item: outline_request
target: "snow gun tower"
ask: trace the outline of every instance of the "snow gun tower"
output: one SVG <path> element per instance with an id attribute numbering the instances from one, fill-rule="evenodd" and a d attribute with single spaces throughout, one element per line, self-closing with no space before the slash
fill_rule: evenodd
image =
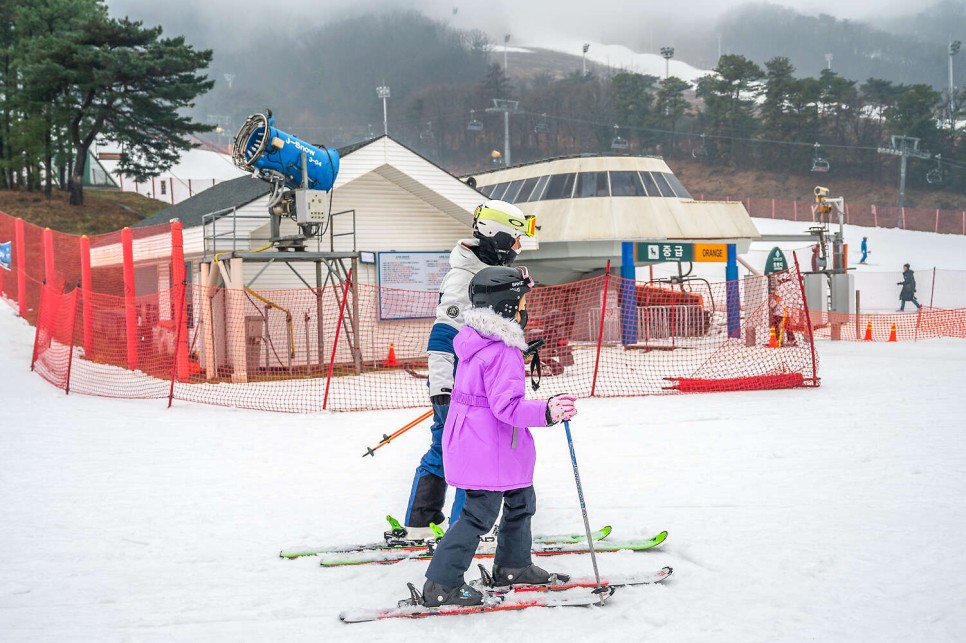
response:
<path id="1" fill-rule="evenodd" d="M 205 366 L 209 380 L 228 372 L 233 382 L 247 382 L 253 374 L 270 372 L 284 376 L 322 373 L 325 365 L 323 327 L 324 298 L 352 301 L 345 313 L 345 330 L 355 364 L 358 369 L 358 315 L 353 277 L 358 259 L 354 211 L 332 212 L 332 192 L 339 170 L 339 155 L 336 150 L 308 143 L 275 127 L 274 118 L 270 110 L 248 116 L 235 137 L 232 154 L 233 164 L 271 186 L 267 200 L 268 217 L 245 206 L 217 211 L 204 216 L 204 256 L 201 266 L 201 282 L 210 289 L 211 305 L 203 306 Z M 273 301 L 252 289 L 260 276 L 276 274 L 280 265 L 290 271 L 305 285 L 314 301 L 314 310 L 297 310 L 294 302 Z M 297 353 L 294 332 L 300 320 L 305 326 L 305 349 Z M 253 346 L 270 346 L 262 361 Z M 310 284 L 312 276 L 306 265 L 314 264 L 315 285 Z M 338 218 L 338 234 L 333 220 L 339 215 L 350 215 Z M 310 330 L 313 325 L 316 337 L 312 340 Z"/>
<path id="2" fill-rule="evenodd" d="M 816 186 L 814 190 L 813 225 L 808 231 L 816 241 L 813 251 L 812 272 L 804 274 L 807 302 L 824 302 L 824 311 L 812 310 L 812 315 L 826 313 L 833 339 L 839 339 L 842 325 L 848 320 L 854 295 L 854 276 L 848 273 L 847 258 L 847 246 L 844 242 L 844 228 L 845 206 L 843 197 L 830 197 L 828 187 Z M 833 210 L 839 229 L 833 233 L 830 227 L 833 221 Z M 820 325 L 824 320 L 813 319 L 813 325 Z"/>

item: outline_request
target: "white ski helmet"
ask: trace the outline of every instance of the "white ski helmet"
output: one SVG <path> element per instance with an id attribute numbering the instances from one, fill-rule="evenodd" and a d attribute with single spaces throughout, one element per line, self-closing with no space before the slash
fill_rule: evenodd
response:
<path id="1" fill-rule="evenodd" d="M 520 209 L 511 203 L 499 200 L 488 200 L 475 209 L 473 227 L 475 235 L 479 238 L 495 238 L 501 233 L 505 233 L 514 241 L 521 236 L 525 235 L 533 237 L 535 233 L 535 215 L 524 215 Z"/>

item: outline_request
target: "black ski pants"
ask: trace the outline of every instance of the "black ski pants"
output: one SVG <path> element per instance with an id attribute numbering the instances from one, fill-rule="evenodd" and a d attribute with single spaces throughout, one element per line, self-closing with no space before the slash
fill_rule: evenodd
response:
<path id="1" fill-rule="evenodd" d="M 491 530 L 503 506 L 503 515 L 498 532 L 494 565 L 507 568 L 521 568 L 531 565 L 532 536 L 531 531 L 531 519 L 536 510 L 536 499 L 533 485 L 525 488 L 503 491 L 466 490 L 466 501 L 459 520 L 449 528 L 435 550 L 426 573 L 428 579 L 448 587 L 460 586 L 465 582 L 464 575 L 472 563 L 480 538 Z"/>

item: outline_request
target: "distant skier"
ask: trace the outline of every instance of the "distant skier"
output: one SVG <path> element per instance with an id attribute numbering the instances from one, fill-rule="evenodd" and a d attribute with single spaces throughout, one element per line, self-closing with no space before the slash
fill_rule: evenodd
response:
<path id="1" fill-rule="evenodd" d="M 492 574 L 496 585 L 550 583 L 551 574 L 531 563 L 531 519 L 537 508 L 533 482 L 536 454 L 534 441 L 528 427 L 548 426 L 575 417 L 574 395 L 556 395 L 547 401 L 527 400 L 522 350 L 528 348 L 523 330 L 527 322 L 526 295 L 534 285 L 525 268 L 489 267 L 480 270 L 470 281 L 469 294 L 473 308 L 463 312 L 464 325 L 453 342 L 459 360 L 442 442 L 446 482 L 465 490 L 466 498 L 459 520 L 452 524 L 431 558 L 423 588 L 423 604 L 429 608 L 444 605 L 479 605 L 484 594 L 466 584 L 464 578 L 483 535 L 491 530 L 502 507 L 503 512 Z M 557 574 L 558 580 L 569 581 L 569 576 Z"/>
<path id="2" fill-rule="evenodd" d="M 445 518 L 443 511 L 447 489 L 443 468 L 441 438 L 449 407 L 456 362 L 452 341 L 463 325 L 463 312 L 470 307 L 467 291 L 470 281 L 477 272 L 489 266 L 510 266 L 521 249 L 520 236 L 533 236 L 535 232 L 535 217 L 524 215 L 516 206 L 504 201 L 488 200 L 475 209 L 473 227 L 474 239 L 464 239 L 457 243 L 450 256 L 451 268 L 444 277 L 440 289 L 436 318 L 428 340 L 429 392 L 434 413 L 430 448 L 423 456 L 415 473 L 406 512 L 405 523 L 409 538 L 422 539 L 434 536 L 429 523 L 442 525 Z M 458 519 L 464 500 L 464 492 L 457 488 L 450 516 L 450 525 Z"/>
<path id="3" fill-rule="evenodd" d="M 860 249 L 862 254 L 861 258 L 859 262 L 861 264 L 865 264 L 868 254 L 869 254 L 867 241 L 867 237 L 863 237 L 861 243 Z"/>
<path id="4" fill-rule="evenodd" d="M 896 312 L 904 312 L 904 308 L 907 301 L 911 301 L 917 308 L 917 310 L 921 309 L 921 305 L 917 300 L 915 296 L 916 288 L 916 282 L 914 276 L 914 272 L 910 269 L 910 265 L 907 263 L 903 265 L 903 281 L 896 284 L 902 286 L 899 297 L 900 301 L 900 307 Z"/>

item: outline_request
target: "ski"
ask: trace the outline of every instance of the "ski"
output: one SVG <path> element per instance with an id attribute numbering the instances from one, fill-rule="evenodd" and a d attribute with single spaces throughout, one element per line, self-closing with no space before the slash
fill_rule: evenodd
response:
<path id="1" fill-rule="evenodd" d="M 666 580 L 673 572 L 672 568 L 666 566 L 655 572 L 639 574 L 605 577 L 600 579 L 599 585 L 596 578 L 590 577 L 571 578 L 563 582 L 558 582 L 554 576 L 548 585 L 515 584 L 511 586 L 494 586 L 491 574 L 484 565 L 479 565 L 481 578 L 470 583 L 476 589 L 493 593 L 504 593 L 512 591 L 517 593 L 536 592 L 549 592 L 564 591 L 575 588 L 620 587 L 653 584 Z"/>
<path id="2" fill-rule="evenodd" d="M 564 591 L 541 594 L 527 592 L 485 593 L 483 604 L 471 606 L 450 605 L 431 608 L 422 606 L 419 591 L 410 583 L 409 586 L 411 597 L 400 601 L 395 608 L 369 609 L 364 608 L 347 610 L 340 613 L 339 618 L 346 623 L 356 623 L 395 618 L 418 618 L 475 614 L 499 611 L 518 610 L 541 607 L 546 608 L 603 605 L 614 592 L 617 587 L 608 587 L 596 591 L 581 587 L 574 588 Z"/>
<path id="3" fill-rule="evenodd" d="M 385 541 L 353 545 L 309 547 L 296 547 L 283 550 L 279 553 L 280 557 L 289 559 L 330 554 L 348 554 L 354 552 L 377 552 L 390 551 L 394 552 L 427 553 L 438 538 L 443 536 L 442 530 L 437 527 L 436 537 L 430 541 L 406 538 L 405 528 L 399 527 L 395 522 L 396 527 L 385 533 Z M 587 539 L 585 534 L 571 533 L 573 534 L 543 535 L 535 535 L 532 541 L 542 543 L 578 543 Z M 604 540 L 611 532 L 612 527 L 606 526 L 592 533 L 594 541 Z M 481 537 L 481 545 L 495 545 L 497 537 L 494 533 Z"/>
<path id="4" fill-rule="evenodd" d="M 409 548 L 399 548 L 357 551 L 323 552 L 318 554 L 321 566 L 330 567 L 370 564 L 390 564 L 406 560 L 429 560 L 432 556 L 432 545 L 417 549 Z M 645 551 L 660 545 L 668 537 L 665 531 L 650 538 L 623 542 L 619 541 L 600 541 L 594 544 L 594 552 L 599 553 L 626 551 Z M 533 556 L 547 556 L 590 553 L 590 549 L 585 542 L 546 543 L 533 540 L 532 551 Z M 495 554 L 495 547 L 488 543 L 482 543 L 474 557 L 482 559 L 493 558 Z"/>

